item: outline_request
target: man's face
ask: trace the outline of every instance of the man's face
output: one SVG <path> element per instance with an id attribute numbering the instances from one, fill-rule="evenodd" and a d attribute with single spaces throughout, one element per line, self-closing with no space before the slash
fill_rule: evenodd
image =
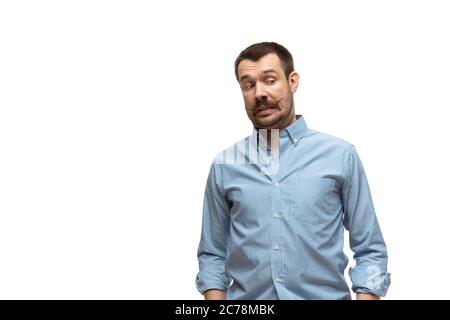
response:
<path id="1" fill-rule="evenodd" d="M 295 113 L 293 99 L 293 94 L 297 89 L 299 77 L 296 72 L 292 72 L 287 80 L 283 69 L 282 63 L 276 54 L 272 53 L 259 59 L 258 61 L 244 60 L 238 65 L 238 77 L 244 100 L 246 111 L 255 128 L 264 128 L 268 129 L 279 128 L 284 128 L 295 121 Z"/>

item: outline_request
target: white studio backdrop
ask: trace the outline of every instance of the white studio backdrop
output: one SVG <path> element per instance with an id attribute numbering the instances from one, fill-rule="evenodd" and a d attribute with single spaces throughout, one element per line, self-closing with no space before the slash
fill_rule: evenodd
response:
<path id="1" fill-rule="evenodd" d="M 450 42 L 449 1 L 257 1 L 0 1 L 0 299 L 202 299 L 193 282 L 198 269 L 196 251 L 200 235 L 203 194 L 210 163 L 218 152 L 251 133 L 252 126 L 245 113 L 240 90 L 234 77 L 233 61 L 241 50 L 257 41 L 277 41 L 291 50 L 301 81 L 295 97 L 297 113 L 303 114 L 310 127 L 345 139 L 356 146 L 366 170 L 381 227 L 388 247 L 392 283 L 386 299 L 449 299 L 450 245 L 449 174 Z"/>

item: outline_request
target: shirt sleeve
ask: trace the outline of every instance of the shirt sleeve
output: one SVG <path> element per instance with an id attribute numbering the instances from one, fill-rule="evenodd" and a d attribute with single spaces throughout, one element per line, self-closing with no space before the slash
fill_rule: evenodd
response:
<path id="1" fill-rule="evenodd" d="M 203 206 L 201 237 L 197 252 L 199 267 L 199 271 L 196 278 L 196 286 L 198 291 L 203 294 L 207 289 L 214 289 L 225 290 L 229 287 L 231 280 L 225 270 L 225 262 L 230 235 L 230 220 L 229 215 L 230 205 L 221 189 L 221 182 L 220 169 L 218 164 L 212 163 L 206 185 Z"/>
<path id="2" fill-rule="evenodd" d="M 352 290 L 357 293 L 370 293 L 380 296 L 385 296 L 391 281 L 390 275 L 387 271 L 387 265 L 388 259 L 387 250 L 376 215 L 368 183 L 364 169 L 355 147 L 351 145 L 345 154 L 344 161 L 344 170 L 345 180 L 343 185 L 342 192 L 344 211 L 344 226 L 349 232 L 350 247 L 354 253 L 354 258 L 356 262 L 356 266 L 349 269 L 349 275 L 352 282 Z"/>

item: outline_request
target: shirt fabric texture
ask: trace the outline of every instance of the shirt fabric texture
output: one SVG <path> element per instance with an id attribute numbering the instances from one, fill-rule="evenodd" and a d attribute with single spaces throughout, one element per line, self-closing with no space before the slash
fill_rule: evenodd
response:
<path id="1" fill-rule="evenodd" d="M 198 291 L 202 293 L 209 289 L 226 290 L 226 299 L 232 300 L 243 299 L 351 299 L 350 290 L 344 276 L 348 258 L 343 251 L 344 241 L 344 228 L 349 231 L 350 246 L 353 252 L 356 265 L 348 270 L 353 291 L 385 296 L 390 283 L 390 275 L 387 271 L 387 250 L 376 215 L 363 166 L 354 146 L 342 139 L 309 129 L 303 116 L 297 114 L 295 123 L 279 131 L 277 162 L 275 170 L 270 171 L 274 158 L 269 147 L 267 154 L 260 150 L 265 140 L 260 137 L 259 130 L 253 129 L 253 134 L 218 155 L 211 165 L 204 194 L 201 235 L 197 253 L 199 269 L 195 282 Z M 226 161 L 227 154 L 233 154 L 233 161 Z M 255 153 L 260 161 L 250 161 Z"/>

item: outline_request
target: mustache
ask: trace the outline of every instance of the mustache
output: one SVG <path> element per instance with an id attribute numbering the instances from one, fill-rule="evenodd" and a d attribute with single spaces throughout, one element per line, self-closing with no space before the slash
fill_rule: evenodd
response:
<path id="1" fill-rule="evenodd" d="M 279 102 L 285 97 L 281 97 L 280 99 L 274 102 L 271 102 L 266 99 L 258 99 L 254 105 L 250 108 L 247 108 L 255 111 L 253 112 L 256 113 L 260 111 L 265 109 L 277 107 Z"/>

